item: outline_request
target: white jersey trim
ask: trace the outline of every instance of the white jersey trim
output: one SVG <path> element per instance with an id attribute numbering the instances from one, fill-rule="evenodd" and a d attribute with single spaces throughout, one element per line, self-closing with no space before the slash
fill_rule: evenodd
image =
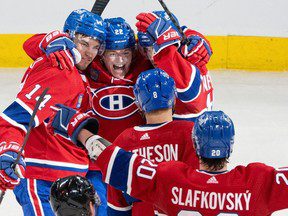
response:
<path id="1" fill-rule="evenodd" d="M 187 87 L 183 89 L 177 88 L 177 92 L 178 92 L 182 93 L 187 91 L 191 86 L 195 78 L 196 74 L 196 70 L 195 65 L 194 67 L 191 63 L 192 75 L 191 73 L 191 78 Z"/>
<path id="2" fill-rule="evenodd" d="M 154 210 L 154 212 L 155 216 L 169 216 L 163 213 L 160 213 L 156 210 Z"/>
<path id="3" fill-rule="evenodd" d="M 167 121 L 169 122 L 164 122 L 163 124 L 156 126 L 140 126 L 142 127 L 138 126 L 136 126 L 135 125 L 134 130 L 139 131 L 149 131 L 157 129 L 162 127 L 166 125 L 172 121 Z"/>
<path id="4" fill-rule="evenodd" d="M 31 180 L 27 179 L 27 185 L 28 191 L 28 195 L 32 204 L 32 207 L 34 211 L 34 214 L 37 215 L 37 212 L 36 212 L 34 200 L 31 194 L 30 187 L 30 181 Z"/>
<path id="5" fill-rule="evenodd" d="M 118 211 L 128 211 L 132 209 L 132 206 L 122 207 L 118 207 L 108 202 L 107 203 L 107 204 L 109 207 Z"/>
<path id="6" fill-rule="evenodd" d="M 31 116 L 32 116 L 33 110 L 22 101 L 18 98 L 17 97 L 15 101 L 27 111 L 30 115 Z M 36 128 L 39 124 L 39 120 L 36 113 L 34 120 L 35 122 L 35 126 Z"/>
<path id="7" fill-rule="evenodd" d="M 113 152 L 110 159 L 108 164 L 107 171 L 106 175 L 105 182 L 109 184 L 110 182 L 110 178 L 114 162 L 117 155 L 120 149 L 119 147 L 116 147 Z"/>
<path id="8" fill-rule="evenodd" d="M 13 120 L 3 113 L 1 113 L 0 116 L 6 121 L 12 125 L 23 130 L 26 134 L 27 132 L 26 128 L 22 125 Z"/>
<path id="9" fill-rule="evenodd" d="M 192 74 L 191 73 L 191 78 L 187 87 L 182 89 L 178 88 L 176 88 L 177 93 L 183 93 L 189 90 L 191 87 L 194 81 L 196 74 L 197 74 L 196 71 L 197 70 L 195 66 L 191 64 Z M 188 103 L 196 99 L 196 97 L 197 99 L 199 95 L 202 90 L 202 81 L 200 84 L 199 90 L 196 96 L 188 101 L 184 101 L 180 100 L 184 103 Z"/>
<path id="10" fill-rule="evenodd" d="M 44 216 L 44 212 L 43 210 L 42 203 L 38 194 L 37 186 L 37 182 L 36 179 L 27 179 L 27 185 L 29 197 L 32 204 L 32 205 L 35 215 L 37 215 L 36 205 L 38 205 L 40 209 L 41 215 L 41 216 L 43 215 Z M 36 200 L 34 200 L 39 203 L 35 203 L 32 195 L 33 191 L 31 191 L 30 181 L 34 182 L 34 188 L 33 186 L 34 194 L 35 198 L 36 196 L 37 201 Z"/>
<path id="11" fill-rule="evenodd" d="M 133 154 L 130 160 L 129 165 L 128 175 L 127 184 L 127 194 L 131 195 L 132 187 L 132 182 L 133 172 L 133 168 L 134 162 L 137 157 L 137 154 Z"/>
<path id="12" fill-rule="evenodd" d="M 87 79 L 85 75 L 80 73 L 80 75 L 82 79 L 85 83 L 88 83 Z M 69 56 L 69 55 L 68 54 L 68 56 Z M 72 61 L 73 61 L 73 60 L 72 59 Z"/>
<path id="13" fill-rule="evenodd" d="M 173 118 L 180 118 L 182 119 L 195 118 L 199 116 L 204 113 L 204 112 L 208 110 L 207 108 L 203 109 L 201 112 L 197 113 L 193 114 L 195 113 L 189 114 L 173 114 Z"/>
<path id="14" fill-rule="evenodd" d="M 88 165 L 83 165 L 72 163 L 63 162 L 47 160 L 31 158 L 25 158 L 25 162 L 35 163 L 42 164 L 51 165 L 55 166 L 68 167 L 82 169 L 88 169 Z"/>

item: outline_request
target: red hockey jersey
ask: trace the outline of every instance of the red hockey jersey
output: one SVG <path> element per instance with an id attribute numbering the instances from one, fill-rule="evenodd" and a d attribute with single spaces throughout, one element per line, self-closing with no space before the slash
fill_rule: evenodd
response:
<path id="1" fill-rule="evenodd" d="M 269 215 L 275 211 L 288 208 L 288 168 L 281 168 L 277 169 L 260 163 L 252 163 L 247 166 L 238 166 L 230 171 L 219 173 L 212 173 L 196 170 L 190 166 L 182 162 L 174 161 L 161 163 L 157 165 L 150 161 L 140 156 L 127 152 L 120 148 L 115 146 L 109 146 L 99 157 L 97 161 L 103 173 L 103 180 L 115 187 L 126 192 L 130 195 L 134 197 L 154 204 L 167 214 L 173 216 L 189 215 L 206 216 L 236 215 L 243 216 L 264 216 Z"/>
<path id="2" fill-rule="evenodd" d="M 212 109 L 213 101 L 213 90 L 212 81 L 208 71 L 202 71 L 200 70 L 182 57 L 177 50 L 177 47 L 173 46 L 169 46 L 154 56 L 154 60 L 156 65 L 160 68 L 167 72 L 170 76 L 174 78 L 177 90 L 177 99 L 176 103 L 175 112 L 172 118 L 179 120 L 183 120 L 194 121 L 196 117 L 200 115 L 204 112 Z"/>
<path id="3" fill-rule="evenodd" d="M 27 130 L 31 115 L 38 98 L 45 88 L 49 86 L 49 90 L 40 106 L 34 121 L 35 128 L 33 128 L 25 148 L 25 159 L 27 167 L 26 174 L 26 178 L 35 178 L 44 180 L 53 181 L 61 177 L 78 174 L 84 176 L 88 170 L 88 162 L 87 153 L 83 150 L 79 148 L 69 140 L 58 135 L 54 135 L 50 133 L 45 125 L 49 117 L 53 115 L 53 110 L 49 107 L 61 103 L 83 112 L 87 111 L 89 104 L 89 95 L 87 91 L 86 85 L 83 81 L 79 72 L 76 68 L 72 71 L 62 70 L 52 66 L 46 56 L 37 59 L 28 69 L 23 77 L 20 90 L 14 102 L 2 112 L 0 120 L 0 142 L 16 142 L 21 145 Z"/>
<path id="4" fill-rule="evenodd" d="M 126 129 L 134 126 L 144 124 L 145 122 L 138 110 L 137 106 L 134 102 L 133 86 L 138 76 L 141 72 L 152 68 L 151 63 L 147 60 L 136 50 L 136 52 L 130 70 L 124 79 L 118 79 L 112 76 L 103 65 L 98 57 L 95 59 L 85 73 L 89 84 L 91 88 L 93 113 L 99 121 L 99 134 L 112 142 L 122 132 Z M 155 56 L 154 60 L 158 67 L 166 71 L 170 76 L 174 78 L 176 84 L 178 97 L 177 99 L 175 113 L 172 117 L 175 119 L 193 121 L 198 116 L 208 109 L 211 109 L 213 101 L 213 89 L 210 76 L 206 71 L 201 71 L 196 67 L 182 57 L 175 46 L 171 46 L 166 48 Z M 38 45 L 44 35 L 35 35 L 24 43 L 23 47 L 30 57 L 35 58 L 41 51 Z M 96 163 L 91 163 L 91 170 L 97 170 Z"/>
<path id="5" fill-rule="evenodd" d="M 195 168 L 195 169 L 199 167 L 199 163 L 195 151 L 191 135 L 192 130 L 194 123 L 186 121 L 179 121 L 175 120 L 175 121 L 152 125 L 137 126 L 126 130 L 117 137 L 113 144 L 144 157 L 156 163 L 159 163 L 165 161 L 181 161 L 186 163 Z M 145 210 L 145 215 L 154 215 L 154 209 L 151 204 L 139 202 L 134 202 L 133 206 L 126 203 L 125 199 L 121 191 L 116 190 L 112 187 L 108 185 L 108 207 L 116 214 L 123 215 L 124 211 L 128 213 L 132 207 L 132 215 L 143 215 L 143 210 Z"/>

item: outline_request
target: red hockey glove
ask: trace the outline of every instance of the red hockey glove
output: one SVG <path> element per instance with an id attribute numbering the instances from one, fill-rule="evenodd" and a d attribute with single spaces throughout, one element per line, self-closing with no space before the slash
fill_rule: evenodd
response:
<path id="1" fill-rule="evenodd" d="M 170 20 L 165 19 L 158 16 L 154 13 L 141 13 L 135 18 L 139 21 L 136 23 L 137 31 L 147 33 L 147 37 L 149 37 L 150 41 L 153 41 L 153 47 L 155 51 L 155 55 L 156 54 L 166 47 L 175 44 L 180 45 L 180 38 L 179 34 L 175 28 Z"/>
<path id="2" fill-rule="evenodd" d="M 81 60 L 81 55 L 77 49 L 76 50 L 76 46 L 73 41 L 69 39 L 69 38 L 66 34 L 56 30 L 46 34 L 42 41 L 41 41 L 39 46 L 42 50 L 50 59 L 54 67 L 58 67 L 58 66 L 62 69 L 74 70 L 73 69 L 75 64 L 79 63 Z"/>
<path id="3" fill-rule="evenodd" d="M 198 35 L 190 35 L 189 37 L 188 35 L 189 45 L 186 44 L 181 46 L 179 50 L 180 50 L 181 54 L 190 62 L 200 68 L 208 63 L 210 58 L 212 54 L 212 51 L 210 46 L 208 42 L 203 38 Z"/>
<path id="4" fill-rule="evenodd" d="M 20 150 L 20 146 L 19 144 L 15 142 L 11 142 L 7 144 L 6 142 L 2 142 L 0 145 L 0 188 L 3 192 L 7 189 L 12 189 L 17 185 L 19 184 L 20 180 L 20 178 L 24 178 L 25 171 L 26 165 L 23 156 L 21 156 L 19 161 L 15 168 L 13 170 L 12 166 L 15 161 L 17 157 L 17 154 Z"/>

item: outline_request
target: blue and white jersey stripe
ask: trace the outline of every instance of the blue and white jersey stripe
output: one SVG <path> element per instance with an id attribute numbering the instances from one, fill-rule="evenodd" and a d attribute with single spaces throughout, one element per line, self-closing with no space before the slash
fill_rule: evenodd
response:
<path id="1" fill-rule="evenodd" d="M 18 98 L 11 104 L 5 109 L 1 115 L 1 117 L 14 126 L 20 128 L 26 132 L 28 128 L 30 119 L 33 111 L 22 101 Z M 37 117 L 38 116 L 35 116 L 34 121 L 32 125 L 33 127 L 39 125 L 39 121 Z"/>
<path id="2" fill-rule="evenodd" d="M 173 120 L 182 120 L 195 122 L 196 118 L 202 114 L 209 109 L 206 108 L 204 109 L 198 113 L 184 114 L 173 114 Z"/>
<path id="3" fill-rule="evenodd" d="M 123 151 L 125 150 L 118 148 L 120 147 L 116 147 L 111 157 L 108 165 L 107 172 L 105 180 L 105 182 L 110 184 L 115 187 L 123 191 L 126 191 L 130 196 L 131 192 L 131 189 L 133 165 L 137 155 L 133 154 L 134 153 Z"/>
<path id="4" fill-rule="evenodd" d="M 187 103 L 192 101 L 196 99 L 199 95 L 201 91 L 201 78 L 200 71 L 198 68 L 191 64 L 192 73 L 191 74 L 191 78 L 187 87 L 183 89 L 177 88 L 177 96 L 182 102 Z"/>
<path id="5" fill-rule="evenodd" d="M 25 158 L 26 165 L 28 166 L 32 166 L 46 168 L 58 170 L 68 171 L 75 172 L 86 173 L 88 170 L 88 164 L 86 165 L 77 164 L 64 162 L 54 161 L 46 160 L 31 158 Z"/>
<path id="6" fill-rule="evenodd" d="M 108 215 L 122 216 L 131 215 L 132 213 L 132 206 L 122 207 L 118 207 L 108 202 L 107 204 L 108 208 L 107 206 L 107 211 Z"/>

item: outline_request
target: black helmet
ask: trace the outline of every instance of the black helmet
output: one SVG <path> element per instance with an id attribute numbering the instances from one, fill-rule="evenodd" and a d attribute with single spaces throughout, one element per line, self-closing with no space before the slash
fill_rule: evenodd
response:
<path id="1" fill-rule="evenodd" d="M 71 176 L 63 178 L 60 178 L 53 183 L 51 187 L 50 196 L 50 201 L 52 208 L 56 215 L 61 216 L 91 216 L 90 203 L 91 202 L 98 207 L 100 204 L 100 199 L 95 190 L 92 184 L 85 178 L 77 175 L 78 176 Z"/>

